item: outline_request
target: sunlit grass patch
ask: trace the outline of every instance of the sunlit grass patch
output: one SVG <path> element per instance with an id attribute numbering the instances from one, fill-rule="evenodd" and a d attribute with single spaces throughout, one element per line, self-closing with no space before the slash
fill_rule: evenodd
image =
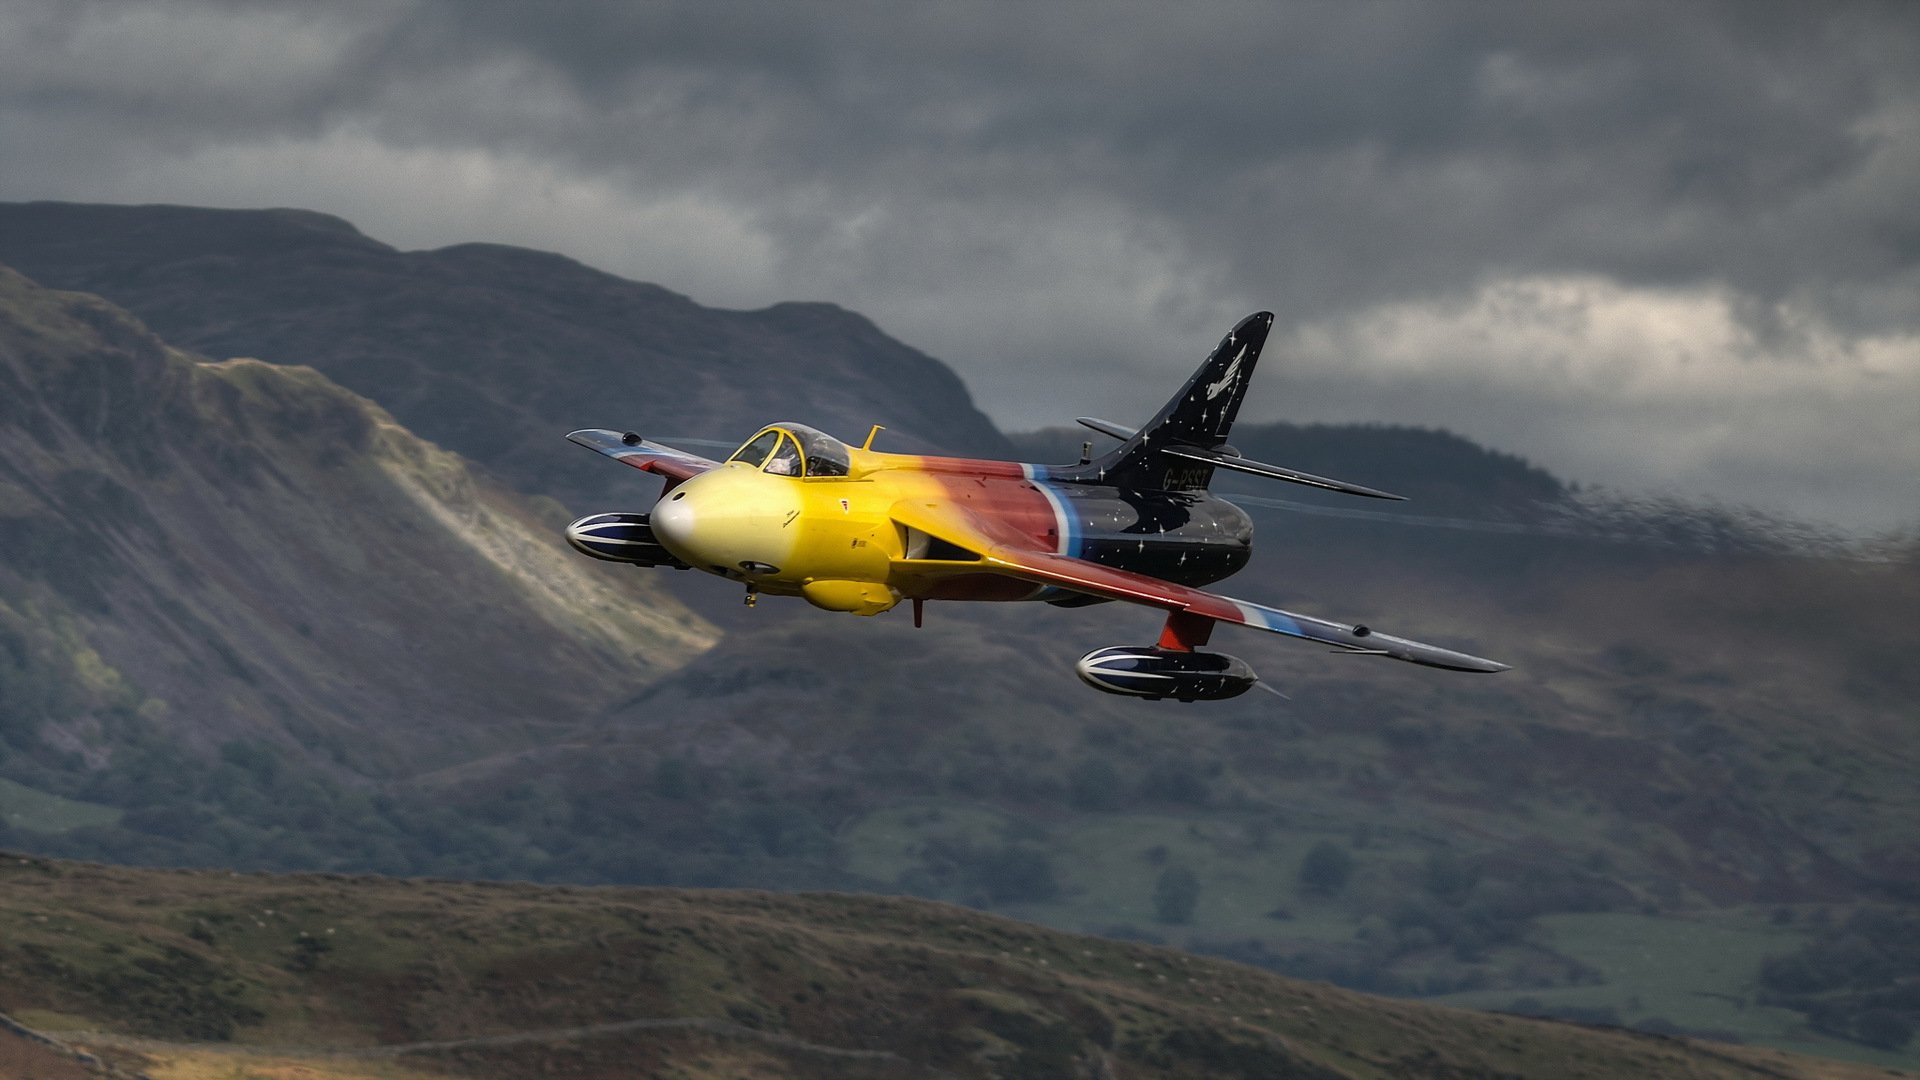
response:
<path id="1" fill-rule="evenodd" d="M 13 828 L 41 832 L 63 832 L 80 827 L 113 825 L 121 819 L 122 812 L 115 808 L 65 798 L 35 789 L 10 780 L 0 779 L 0 821 Z"/>

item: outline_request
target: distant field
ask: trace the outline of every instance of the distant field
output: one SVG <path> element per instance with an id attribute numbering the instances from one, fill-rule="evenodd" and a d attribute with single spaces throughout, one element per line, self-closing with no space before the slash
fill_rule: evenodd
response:
<path id="1" fill-rule="evenodd" d="M 114 808 L 68 799 L 40 791 L 0 777 L 0 820 L 10 827 L 41 832 L 63 832 L 74 828 L 116 824 L 123 813 Z"/>
<path id="2" fill-rule="evenodd" d="M 913 879 L 929 841 L 960 841 L 981 849 L 1026 844 L 1046 852 L 1058 895 L 992 904 L 994 909 L 1062 929 L 1112 935 L 1145 934 L 1181 947 L 1257 939 L 1277 954 L 1314 946 L 1351 944 L 1368 924 L 1364 909 L 1390 902 L 1432 848 L 1418 837 L 1382 824 L 1356 852 L 1354 877 L 1339 897 L 1302 895 L 1298 868 L 1311 845 L 1325 839 L 1351 841 L 1348 833 L 1232 822 L 1217 812 L 1070 815 L 1038 822 L 959 801 L 923 800 L 878 811 L 850 824 L 840 833 L 853 871 L 876 882 L 929 886 Z M 1814 1033 L 1798 1013 L 1754 1002 L 1761 961 L 1799 948 L 1814 936 L 1796 925 L 1776 925 L 1761 910 L 1729 909 L 1682 916 L 1610 912 L 1544 915 L 1521 946 L 1494 950 L 1495 965 L 1516 968 L 1541 953 L 1556 954 L 1596 971 L 1600 981 L 1583 985 L 1500 988 L 1442 995 L 1431 1000 L 1474 1008 L 1617 1017 L 1617 1023 L 1716 1033 L 1730 1039 L 1838 1059 L 1909 1068 L 1920 1065 L 1920 1054 L 1884 1052 Z M 1200 882 L 1200 896 L 1190 923 L 1169 926 L 1156 920 L 1153 888 L 1162 869 L 1188 867 Z M 1400 965 L 1405 974 L 1417 974 L 1422 966 L 1416 958 Z M 962 888 L 950 898 L 977 904 Z"/>
<path id="3" fill-rule="evenodd" d="M 1546 916 L 1538 921 L 1547 945 L 1601 970 L 1604 984 L 1525 991 L 1487 991 L 1448 995 L 1434 1000 L 1477 1008 L 1510 1009 L 1518 999 L 1529 998 L 1543 1007 L 1611 1008 L 1627 1026 L 1663 1019 L 1691 1031 L 1722 1033 L 1740 1041 L 1826 1057 L 1908 1068 L 1916 1064 L 1916 1054 L 1886 1052 L 1813 1033 L 1799 1014 L 1754 1002 L 1758 972 L 1763 959 L 1792 951 L 1811 937 L 1794 927 L 1775 927 L 1757 913 L 1727 910 L 1691 918 L 1609 913 Z"/>

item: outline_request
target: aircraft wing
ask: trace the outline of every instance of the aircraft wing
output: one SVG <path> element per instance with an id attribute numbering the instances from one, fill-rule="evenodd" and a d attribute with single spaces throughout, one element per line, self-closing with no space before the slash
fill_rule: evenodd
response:
<path id="1" fill-rule="evenodd" d="M 1508 665 L 1412 640 L 1216 594 L 1036 548 L 963 508 L 905 501 L 894 508 L 894 520 L 979 554 L 983 563 L 964 567 L 971 572 L 988 571 L 1093 596 L 1156 607 L 1178 616 L 1229 623 L 1330 645 L 1345 653 L 1383 656 L 1423 665 L 1463 671 L 1490 673 L 1508 670 Z"/>
<path id="2" fill-rule="evenodd" d="M 666 477 L 670 487 L 717 466 L 717 462 L 624 433 L 603 429 L 584 429 L 569 433 L 567 439 L 631 466 Z"/>

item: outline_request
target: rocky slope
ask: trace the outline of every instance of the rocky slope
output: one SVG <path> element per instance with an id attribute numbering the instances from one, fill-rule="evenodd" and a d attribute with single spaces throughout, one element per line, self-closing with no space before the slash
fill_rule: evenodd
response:
<path id="1" fill-rule="evenodd" d="M 163 744 L 205 759 L 236 739 L 278 748 L 319 769 L 368 776 L 400 775 L 525 741 L 673 669 L 713 641 L 704 625 L 637 575 L 619 574 L 577 558 L 555 537 L 562 511 L 524 500 L 398 426 L 386 412 L 305 368 L 242 360 L 209 363 L 171 349 L 133 319 L 95 297 L 50 291 L 0 268 L 0 649 L 0 751 L 52 774 L 105 770 L 130 746 Z"/>

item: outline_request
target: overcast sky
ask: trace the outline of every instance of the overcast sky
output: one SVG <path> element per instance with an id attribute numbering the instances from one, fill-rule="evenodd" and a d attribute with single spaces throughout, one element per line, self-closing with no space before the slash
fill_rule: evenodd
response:
<path id="1" fill-rule="evenodd" d="M 1241 314 L 1271 308 L 1279 323 L 1243 419 L 1384 421 L 1446 427 L 1583 481 L 1722 498 L 1859 528 L 1920 522 L 1920 3 L 974 4 L 291 2 L 0 0 L 0 197 L 323 209 L 403 248 L 488 239 L 548 249 L 724 307 L 830 299 L 956 367 L 1001 426 L 1019 430 L 1088 414 L 1142 420 Z"/>

